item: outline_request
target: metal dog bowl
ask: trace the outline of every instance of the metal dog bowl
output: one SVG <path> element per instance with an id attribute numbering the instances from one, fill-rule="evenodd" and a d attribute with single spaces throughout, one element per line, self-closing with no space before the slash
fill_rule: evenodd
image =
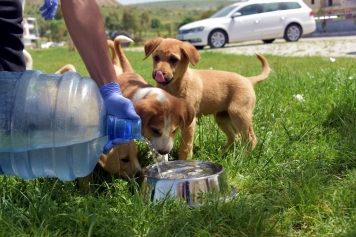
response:
<path id="1" fill-rule="evenodd" d="M 232 198 L 236 195 L 236 189 L 232 186 L 228 185 L 226 173 L 221 165 L 216 163 L 191 160 L 176 160 L 150 165 L 143 170 L 145 177 L 143 184 L 145 195 L 145 199 L 154 201 L 165 199 L 168 197 L 174 197 L 178 199 L 184 199 L 189 206 L 194 207 L 203 203 L 206 199 L 206 197 L 213 195 L 223 200 L 228 200 Z"/>

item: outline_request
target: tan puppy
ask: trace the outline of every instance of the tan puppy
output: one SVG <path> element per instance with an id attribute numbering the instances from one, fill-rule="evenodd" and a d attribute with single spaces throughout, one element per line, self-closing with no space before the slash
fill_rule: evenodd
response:
<path id="1" fill-rule="evenodd" d="M 100 157 L 98 163 L 107 173 L 104 179 L 109 182 L 113 181 L 111 177 L 124 179 L 129 180 L 130 178 L 141 177 L 142 175 L 141 168 L 138 161 L 137 156 L 137 152 L 138 152 L 136 144 L 134 140 L 130 140 L 129 143 L 115 146 L 107 155 L 103 154 Z M 79 188 L 86 192 L 90 190 L 95 191 L 90 186 L 93 182 L 93 172 L 87 176 L 82 178 L 78 178 Z M 71 64 L 67 64 L 57 71 L 55 74 L 62 74 L 66 72 L 76 72 L 75 67 Z"/>
<path id="2" fill-rule="evenodd" d="M 267 78 L 269 74 L 270 70 L 267 60 L 262 55 L 257 55 L 263 66 L 263 70 L 261 75 L 252 77 L 246 77 L 230 72 L 211 70 L 195 70 L 188 67 L 190 63 L 195 66 L 200 59 L 198 51 L 191 44 L 174 39 L 168 39 L 158 38 L 145 44 L 145 59 L 152 54 L 153 62 L 153 70 L 152 75 L 156 82 L 158 87 L 166 91 L 175 96 L 186 99 L 195 108 L 197 117 L 213 114 L 216 122 L 220 128 L 227 136 L 226 150 L 239 136 L 254 149 L 257 142 L 252 126 L 252 116 L 256 99 L 253 86 Z M 191 125 L 182 131 L 182 139 L 179 150 L 179 159 L 185 159 L 192 156 L 192 152 L 195 126 L 195 119 Z"/>
<path id="3" fill-rule="evenodd" d="M 178 130 L 178 128 L 184 129 L 190 125 L 195 115 L 195 112 L 193 108 L 186 100 L 174 97 L 163 90 L 150 85 L 139 75 L 134 72 L 130 64 L 122 50 L 120 44 L 122 42 L 132 42 L 132 40 L 124 36 L 118 36 L 113 44 L 112 40 L 108 40 L 108 45 L 115 53 L 114 58 L 118 57 L 117 62 L 121 62 L 122 74 L 117 75 L 117 80 L 120 85 L 123 95 L 133 101 L 134 106 L 137 113 L 142 118 L 142 135 L 150 141 L 154 149 L 161 155 L 167 155 L 173 147 L 174 143 L 174 137 Z M 165 156 L 164 160 L 167 160 L 167 156 Z"/>
<path id="4" fill-rule="evenodd" d="M 98 162 L 103 169 L 110 175 L 124 179 L 128 179 L 142 175 L 141 174 L 141 168 L 138 161 L 137 156 L 138 151 L 137 146 L 134 140 L 130 140 L 129 143 L 115 146 L 107 155 L 103 154 L 100 157 Z"/>

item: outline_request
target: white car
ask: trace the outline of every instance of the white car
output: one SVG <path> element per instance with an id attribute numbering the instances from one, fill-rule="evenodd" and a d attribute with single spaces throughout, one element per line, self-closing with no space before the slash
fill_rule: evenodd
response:
<path id="1" fill-rule="evenodd" d="M 264 43 L 271 43 L 277 38 L 283 38 L 287 41 L 298 41 L 301 36 L 315 31 L 316 27 L 313 11 L 301 0 L 243 0 L 226 7 L 219 11 L 209 18 L 184 25 L 179 28 L 179 32 L 176 38 L 183 41 L 188 41 L 198 49 L 208 45 L 212 48 L 219 48 L 224 47 L 226 43 L 255 40 L 263 40 Z"/>

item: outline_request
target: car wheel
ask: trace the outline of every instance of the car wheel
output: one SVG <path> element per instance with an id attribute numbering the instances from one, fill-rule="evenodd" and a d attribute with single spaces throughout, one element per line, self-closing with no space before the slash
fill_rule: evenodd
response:
<path id="1" fill-rule="evenodd" d="M 209 35 L 208 39 L 208 43 L 211 48 L 220 48 L 224 47 L 227 42 L 227 37 L 226 33 L 222 30 L 213 30 Z"/>
<path id="2" fill-rule="evenodd" d="M 265 40 L 261 40 L 266 44 L 268 44 L 274 42 L 275 39 L 267 39 Z"/>
<path id="3" fill-rule="evenodd" d="M 126 31 L 114 31 L 111 36 L 111 40 L 114 40 L 117 36 L 121 35 L 125 36 L 129 38 L 131 38 L 128 32 Z M 121 47 L 128 47 L 130 44 L 130 42 L 123 42 L 125 43 L 121 43 Z"/>
<path id="4" fill-rule="evenodd" d="M 296 24 L 292 24 L 288 26 L 287 27 L 285 31 L 284 38 L 284 39 L 289 42 L 293 42 L 298 41 L 302 34 L 302 31 L 300 26 Z"/>

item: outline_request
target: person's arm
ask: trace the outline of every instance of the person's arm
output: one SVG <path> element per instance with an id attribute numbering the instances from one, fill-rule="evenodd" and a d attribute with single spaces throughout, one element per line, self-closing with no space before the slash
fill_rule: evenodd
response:
<path id="1" fill-rule="evenodd" d="M 106 34 L 102 17 L 100 10 L 95 0 L 61 0 L 61 4 L 62 12 L 67 28 L 72 39 L 92 79 L 97 83 L 99 87 L 108 83 L 114 82 L 116 77 L 114 69 L 111 62 L 107 44 Z"/>
<path id="2" fill-rule="evenodd" d="M 122 96 L 121 90 L 119 85 L 116 81 L 116 76 L 114 67 L 111 61 L 102 16 L 99 8 L 95 0 L 61 0 L 62 13 L 69 33 L 91 77 L 98 85 L 108 113 L 115 116 L 120 119 L 125 119 L 136 120 L 140 118 L 135 111 L 133 104 L 130 100 Z M 129 139 L 118 139 L 110 140 L 104 147 L 103 153 L 106 154 L 116 145 L 129 142 Z"/>

